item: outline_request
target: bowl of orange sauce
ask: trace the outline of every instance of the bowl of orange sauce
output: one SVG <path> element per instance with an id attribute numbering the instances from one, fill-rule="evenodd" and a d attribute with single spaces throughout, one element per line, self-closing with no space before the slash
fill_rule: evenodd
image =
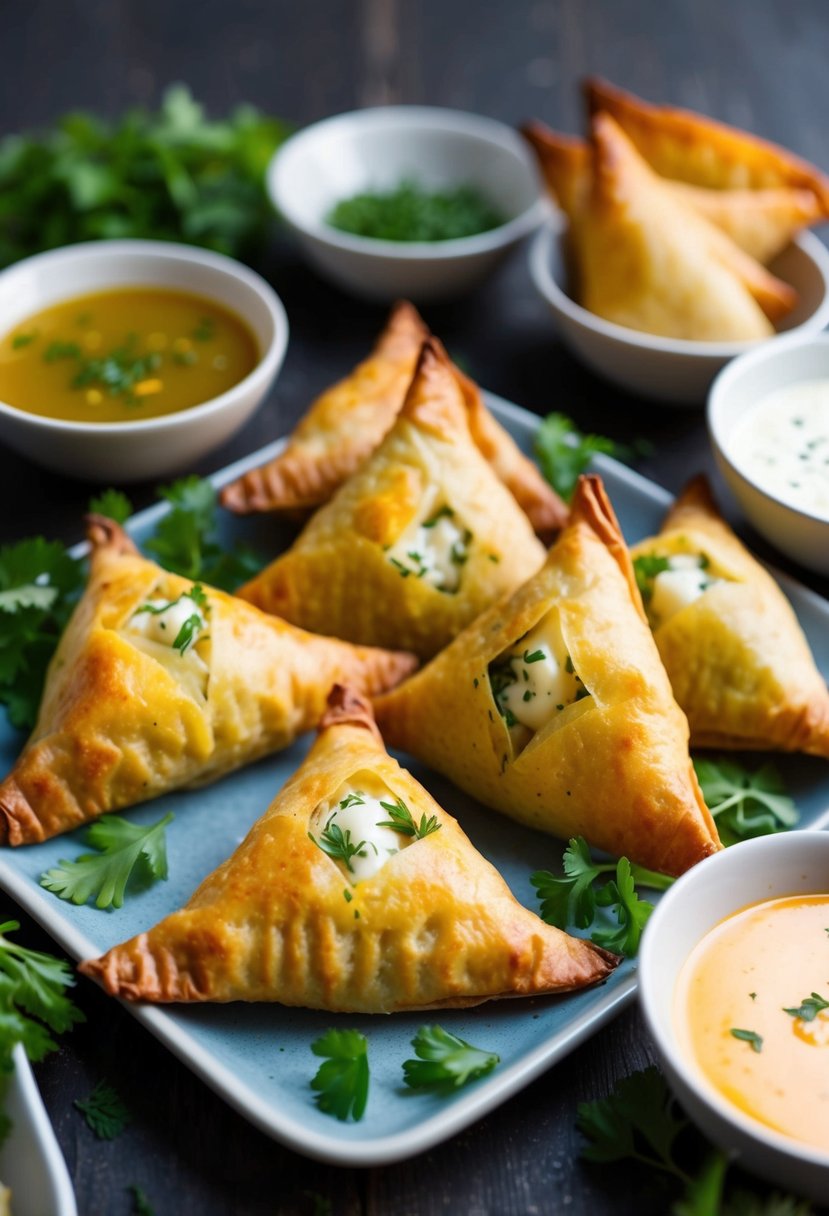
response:
<path id="1" fill-rule="evenodd" d="M 0 273 L 0 440 L 36 462 L 63 473 L 95 481 L 119 482 L 164 476 L 188 467 L 236 433 L 261 404 L 278 374 L 287 346 L 288 322 L 280 300 L 265 280 L 233 259 L 192 247 L 163 242 L 131 240 L 95 242 L 54 250 L 17 263 Z"/>
<path id="2" fill-rule="evenodd" d="M 705 1133 L 752 1172 L 824 1204 L 829 1202 L 829 831 L 799 831 L 742 842 L 700 863 L 679 880 L 661 900 L 646 929 L 640 954 L 640 1001 L 664 1071 L 680 1103 Z"/>

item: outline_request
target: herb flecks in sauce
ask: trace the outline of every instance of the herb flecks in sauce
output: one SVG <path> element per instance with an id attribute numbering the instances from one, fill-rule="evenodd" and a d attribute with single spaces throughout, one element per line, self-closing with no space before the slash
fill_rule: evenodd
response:
<path id="1" fill-rule="evenodd" d="M 195 406 L 228 390 L 252 371 L 259 359 L 255 339 L 239 317 L 211 300 L 172 290 L 128 287 L 59 303 L 35 315 L 0 339 L 0 399 L 21 410 L 63 420 L 106 423 L 157 417 Z"/>
<path id="2" fill-rule="evenodd" d="M 361 193 L 338 202 L 326 216 L 327 223 L 338 230 L 369 238 L 399 242 L 425 241 L 430 242 L 449 240 L 476 235 L 500 226 L 507 218 L 474 185 L 466 184 L 440 190 L 428 190 L 411 180 L 403 180 L 394 190 Z"/>

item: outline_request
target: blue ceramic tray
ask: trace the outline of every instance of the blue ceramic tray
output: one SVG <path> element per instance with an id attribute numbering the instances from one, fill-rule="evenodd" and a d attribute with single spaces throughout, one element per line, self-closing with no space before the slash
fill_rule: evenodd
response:
<path id="1" fill-rule="evenodd" d="M 477 1046 L 500 1054 L 501 1064 L 491 1075 L 447 1098 L 405 1090 L 401 1063 L 414 1054 L 409 1043 L 421 1024 L 433 1019 L 422 1014 L 367 1017 L 342 1016 L 263 1005 L 148 1008 L 127 1005 L 137 1018 L 238 1111 L 265 1132 L 302 1153 L 339 1165 L 377 1165 L 409 1157 L 451 1136 L 515 1093 L 606 1023 L 633 998 L 636 986 L 635 965 L 626 961 L 603 987 L 559 998 L 496 1002 L 470 1010 L 440 1013 L 439 1023 Z M 33 916 L 76 959 L 91 957 L 145 929 L 184 903 L 198 883 L 234 849 L 305 754 L 309 740 L 231 776 L 206 789 L 172 795 L 127 812 L 135 822 L 154 822 L 170 809 L 176 817 L 168 829 L 169 880 L 130 897 L 124 908 L 108 913 L 63 902 L 37 885 L 40 874 L 61 860 L 81 853 L 83 830 L 39 845 L 2 853 L 0 860 L 0 886 Z M 459 819 L 473 842 L 502 872 L 518 899 L 534 910 L 537 905 L 529 879 L 533 869 L 559 867 L 563 847 L 558 842 L 484 809 L 418 764 L 403 760 L 443 806 Z M 308 1084 L 320 1061 L 308 1050 L 312 1041 L 333 1025 L 356 1027 L 368 1037 L 371 1080 L 368 1108 L 362 1122 L 342 1124 L 318 1111 Z M 657 530 L 671 496 L 615 461 L 599 458 L 595 465 L 604 478 L 626 536 L 631 543 Z M 816 826 L 829 803 L 829 768 L 819 760 L 786 756 L 779 763 L 806 826 Z M 781 576 L 824 674 L 829 673 L 829 603 Z M 242 535 L 266 555 L 276 554 L 287 536 L 271 519 L 225 519 L 226 537 Z M 525 451 L 529 452 L 538 417 L 491 396 L 488 403 Z M 221 472 L 213 479 L 218 486 L 268 459 L 280 448 L 277 442 Z M 9 769 L 21 741 L 4 721 L 0 725 L 0 764 Z M 134 517 L 129 529 L 140 543 L 166 508 L 161 504 Z"/>

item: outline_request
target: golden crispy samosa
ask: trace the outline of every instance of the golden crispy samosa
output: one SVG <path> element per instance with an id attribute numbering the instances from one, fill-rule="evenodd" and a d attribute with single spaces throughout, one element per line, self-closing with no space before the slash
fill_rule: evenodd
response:
<path id="1" fill-rule="evenodd" d="M 798 751 L 829 757 L 829 695 L 795 615 L 778 585 L 749 553 L 720 516 L 705 479 L 699 476 L 689 484 L 667 515 L 660 534 L 635 546 L 632 553 L 658 648 L 677 699 L 689 719 L 693 746 Z"/>
<path id="2" fill-rule="evenodd" d="M 402 300 L 393 307 L 386 326 L 369 357 L 341 381 L 327 390 L 312 404 L 287 441 L 286 447 L 266 465 L 250 471 L 224 488 L 219 495 L 222 505 L 239 514 L 260 511 L 311 509 L 325 503 L 350 475 L 361 467 L 391 429 L 403 405 L 424 342 L 430 333 L 414 306 Z M 476 445 L 528 515 L 537 533 L 549 542 L 567 519 L 567 507 L 484 404 L 478 386 L 454 367 L 469 413 L 469 428 Z"/>
<path id="3" fill-rule="evenodd" d="M 81 965 L 81 972 L 100 980 L 110 993 L 136 1001 L 271 1001 L 338 1012 L 372 1013 L 469 1006 L 492 998 L 564 992 L 605 979 L 619 960 L 614 955 L 549 926 L 517 902 L 496 870 L 478 853 L 452 817 L 386 753 L 366 702 L 337 688 L 311 752 L 234 854 L 204 881 L 185 906 L 146 932 Z"/>
<path id="4" fill-rule="evenodd" d="M 495 599 L 512 591 L 542 565 L 546 553 L 523 512 L 471 440 L 463 394 L 445 353 L 433 339 L 425 343 L 417 371 L 396 425 L 366 464 L 313 516 L 292 547 L 240 590 L 239 596 L 306 629 L 378 646 L 385 638 L 426 658 L 438 651 Z"/>
<path id="5" fill-rule="evenodd" d="M 488 805 L 534 827 L 564 838 L 580 834 L 595 846 L 666 873 L 679 874 L 720 847 L 716 829 L 701 794 L 689 756 L 687 720 L 676 703 L 644 615 L 628 552 L 598 477 L 581 478 L 572 504 L 571 521 L 551 550 L 544 568 L 509 599 L 490 608 L 426 667 L 397 690 L 376 700 L 377 721 L 388 744 L 410 752 Z"/>
<path id="6" fill-rule="evenodd" d="M 667 106 L 654 105 L 594 77 L 585 82 L 586 99 L 591 113 L 606 112 L 615 119 L 655 171 L 663 176 L 714 189 L 761 189 L 787 187 L 812 191 L 820 202 L 823 216 L 829 216 L 829 179 L 823 172 L 784 149 L 758 137 L 696 113 Z"/>
<path id="7" fill-rule="evenodd" d="M 594 118 L 594 176 L 587 209 L 575 233 L 580 271 L 580 303 L 594 313 L 616 323 L 661 336 L 702 341 L 751 341 L 774 333 L 764 313 L 778 317 L 792 305 L 794 292 L 745 255 L 724 235 L 676 198 L 640 157 L 618 126 L 605 114 Z"/>
<path id="8" fill-rule="evenodd" d="M 176 789 L 207 783 L 226 772 L 286 746 L 320 720 L 331 684 L 345 679 L 367 693 L 389 688 L 417 665 L 412 655 L 356 648 L 338 640 L 309 635 L 222 592 L 168 572 L 142 557 L 119 526 L 95 515 L 90 517 L 91 565 L 89 582 L 52 659 L 35 730 L 0 789 L 0 840 L 14 845 L 47 839 L 105 813 Z"/>
<path id="9" fill-rule="evenodd" d="M 802 229 L 819 221 L 822 216 L 822 209 L 814 193 L 809 190 L 784 187 L 765 189 L 709 189 L 663 178 L 670 191 L 723 232 L 746 254 L 765 265 L 779 254 Z M 577 224 L 588 197 L 592 178 L 592 158 L 591 145 L 582 140 L 560 135 L 536 120 L 522 127 L 523 134 L 533 148 L 549 190 L 567 216 L 571 227 Z"/>

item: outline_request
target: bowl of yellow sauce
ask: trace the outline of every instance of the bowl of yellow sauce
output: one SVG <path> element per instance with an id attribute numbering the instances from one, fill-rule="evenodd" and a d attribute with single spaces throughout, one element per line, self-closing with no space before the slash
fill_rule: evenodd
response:
<path id="1" fill-rule="evenodd" d="M 29 258 L 0 273 L 0 440 L 43 465 L 84 479 L 114 482 L 164 476 L 182 470 L 230 438 L 261 404 L 277 376 L 287 347 L 288 323 L 281 302 L 264 279 L 230 258 L 186 246 L 150 241 L 107 241 L 73 246 Z"/>
<path id="2" fill-rule="evenodd" d="M 829 1201 L 829 831 L 796 831 L 787 835 L 763 837 L 741 843 L 693 867 L 663 898 L 646 927 L 640 958 L 640 1001 L 664 1071 L 680 1103 L 711 1139 L 754 1173 L 825 1204 Z"/>

